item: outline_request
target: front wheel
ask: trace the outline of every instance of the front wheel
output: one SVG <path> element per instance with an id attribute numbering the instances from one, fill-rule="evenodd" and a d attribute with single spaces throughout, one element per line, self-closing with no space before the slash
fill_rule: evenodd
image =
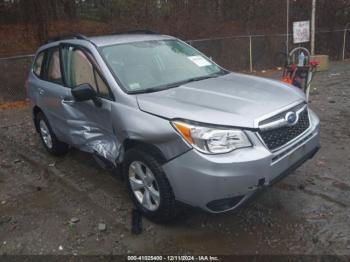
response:
<path id="1" fill-rule="evenodd" d="M 36 123 L 39 133 L 41 139 L 44 146 L 48 152 L 52 154 L 52 155 L 59 156 L 66 154 L 69 150 L 69 145 L 66 144 L 58 140 L 53 132 L 51 127 L 47 119 L 43 113 L 39 112 L 36 117 Z"/>
<path id="2" fill-rule="evenodd" d="M 151 153 L 147 153 L 141 150 L 135 149 L 131 149 L 126 154 L 123 168 L 123 172 L 129 193 L 136 207 L 148 218 L 156 222 L 165 222 L 174 219 L 177 214 L 176 202 L 170 185 L 163 170 L 158 158 Z"/>

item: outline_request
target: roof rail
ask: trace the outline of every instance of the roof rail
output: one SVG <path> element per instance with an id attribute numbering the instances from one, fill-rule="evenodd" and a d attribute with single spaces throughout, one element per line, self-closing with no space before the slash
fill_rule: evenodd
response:
<path id="1" fill-rule="evenodd" d="M 77 33 L 72 35 L 58 36 L 50 39 L 46 42 L 49 43 L 54 42 L 62 40 L 72 39 L 76 39 L 85 40 L 90 42 L 90 40 L 85 36 L 79 33 Z"/>
<path id="2" fill-rule="evenodd" d="M 111 33 L 114 35 L 123 34 L 146 34 L 155 35 L 159 35 L 160 33 L 150 30 L 146 29 L 135 29 L 137 30 L 133 30 L 122 32 Z"/>

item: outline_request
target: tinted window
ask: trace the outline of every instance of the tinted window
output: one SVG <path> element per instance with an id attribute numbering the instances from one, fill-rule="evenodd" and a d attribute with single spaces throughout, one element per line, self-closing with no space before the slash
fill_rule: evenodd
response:
<path id="1" fill-rule="evenodd" d="M 43 64 L 44 56 L 44 52 L 41 52 L 36 58 L 36 59 L 33 66 L 33 72 L 39 77 L 41 77 L 42 68 Z"/>
<path id="2" fill-rule="evenodd" d="M 63 84 L 61 71 L 60 64 L 60 60 L 59 49 L 57 48 L 55 48 L 51 50 L 51 54 L 50 54 L 48 70 L 47 74 L 48 80 L 49 81 L 59 84 Z"/>

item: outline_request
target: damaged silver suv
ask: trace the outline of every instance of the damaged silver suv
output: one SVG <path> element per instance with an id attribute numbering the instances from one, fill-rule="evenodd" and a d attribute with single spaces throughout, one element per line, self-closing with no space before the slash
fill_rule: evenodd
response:
<path id="1" fill-rule="evenodd" d="M 214 213 L 236 209 L 262 189 L 288 174 L 314 155 L 319 148 L 319 118 L 308 107 L 303 92 L 292 86 L 276 81 L 226 71 L 200 52 L 179 39 L 146 31 L 139 31 L 119 34 L 87 38 L 81 35 L 55 39 L 39 48 L 30 73 L 27 88 L 32 107 L 35 126 L 47 150 L 54 155 L 62 155 L 72 147 L 91 153 L 113 166 L 121 167 L 132 200 L 143 214 L 156 221 L 164 221 L 174 218 L 181 202 Z"/>

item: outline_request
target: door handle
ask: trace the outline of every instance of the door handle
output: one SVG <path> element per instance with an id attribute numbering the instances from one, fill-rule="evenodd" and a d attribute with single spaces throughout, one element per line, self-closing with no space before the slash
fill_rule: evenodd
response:
<path id="1" fill-rule="evenodd" d="M 39 88 L 39 94 L 42 95 L 45 93 L 44 90 L 45 89 Z"/>
<path id="2" fill-rule="evenodd" d="M 62 99 L 62 101 L 63 104 L 71 105 L 75 103 L 75 101 L 69 98 L 66 98 Z"/>

